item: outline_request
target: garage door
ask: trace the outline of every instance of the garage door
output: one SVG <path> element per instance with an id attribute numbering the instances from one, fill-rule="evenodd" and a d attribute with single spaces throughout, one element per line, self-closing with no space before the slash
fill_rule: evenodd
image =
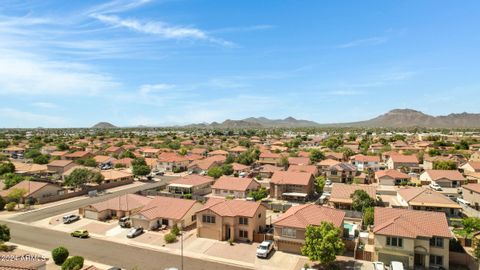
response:
<path id="1" fill-rule="evenodd" d="M 98 218 L 98 213 L 90 210 L 85 210 L 84 215 L 85 218 L 93 219 L 97 220 Z"/>
<path id="2" fill-rule="evenodd" d="M 279 240 L 278 242 L 277 240 L 277 246 L 278 250 L 291 253 L 300 254 L 301 254 L 301 249 L 303 245 L 304 244 L 294 242 L 284 241 Z"/>
<path id="3" fill-rule="evenodd" d="M 209 228 L 204 227 L 200 227 L 199 229 L 198 227 L 198 233 L 199 237 L 203 238 L 207 238 L 217 240 L 221 240 L 221 232 L 217 230 Z"/>
<path id="4" fill-rule="evenodd" d="M 408 266 L 408 264 L 409 260 L 407 256 L 401 256 L 384 253 L 379 253 L 378 256 L 378 260 L 388 265 L 393 261 L 398 261 L 403 263 L 405 265 L 403 266 Z"/>

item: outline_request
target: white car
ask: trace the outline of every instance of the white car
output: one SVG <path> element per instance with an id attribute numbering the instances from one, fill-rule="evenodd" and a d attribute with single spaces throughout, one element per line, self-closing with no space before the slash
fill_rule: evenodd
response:
<path id="1" fill-rule="evenodd" d="M 328 178 L 325 182 L 325 185 L 328 186 L 332 185 L 332 181 L 329 179 Z"/>
<path id="2" fill-rule="evenodd" d="M 431 183 L 430 183 L 429 187 L 434 190 L 439 191 L 440 191 L 442 190 L 441 186 L 434 182 L 433 182 Z"/>
<path id="3" fill-rule="evenodd" d="M 373 269 L 376 270 L 385 270 L 385 266 L 383 262 L 376 261 L 374 262 L 373 263 Z"/>
<path id="4" fill-rule="evenodd" d="M 266 258 L 267 258 L 269 254 L 273 249 L 273 241 L 269 240 L 267 241 L 263 241 L 257 248 L 256 253 L 257 257 Z"/>

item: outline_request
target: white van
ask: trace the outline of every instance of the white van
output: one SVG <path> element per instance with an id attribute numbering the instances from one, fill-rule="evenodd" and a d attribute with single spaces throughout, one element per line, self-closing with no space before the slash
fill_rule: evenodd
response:
<path id="1" fill-rule="evenodd" d="M 463 199 L 459 198 L 457 198 L 457 201 L 460 205 L 469 206 L 471 205 L 471 203 Z"/>
<path id="2" fill-rule="evenodd" d="M 402 262 L 394 261 L 392 261 L 390 265 L 390 270 L 404 270 L 404 267 Z"/>

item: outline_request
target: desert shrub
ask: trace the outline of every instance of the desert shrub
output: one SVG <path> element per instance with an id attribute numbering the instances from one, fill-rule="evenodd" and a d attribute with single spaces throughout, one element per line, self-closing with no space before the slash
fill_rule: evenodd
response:
<path id="1" fill-rule="evenodd" d="M 172 233 L 168 233 L 170 234 L 166 234 L 164 237 L 165 242 L 168 243 L 172 243 L 176 241 L 176 235 Z"/>
<path id="2" fill-rule="evenodd" d="M 58 247 L 52 250 L 52 257 L 56 265 L 62 265 L 68 257 L 69 256 L 69 252 L 66 248 L 62 247 Z"/>
<path id="3" fill-rule="evenodd" d="M 7 203 L 5 207 L 7 211 L 13 211 L 15 208 L 17 204 L 16 202 L 11 202 Z"/>
<path id="4" fill-rule="evenodd" d="M 62 265 L 61 269 L 64 270 L 80 270 L 83 266 L 84 262 L 84 258 L 80 256 L 74 256 L 65 260 L 65 261 Z"/>

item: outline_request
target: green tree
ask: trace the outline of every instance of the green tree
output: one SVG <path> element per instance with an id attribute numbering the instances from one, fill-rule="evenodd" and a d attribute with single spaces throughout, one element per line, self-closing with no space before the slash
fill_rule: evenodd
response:
<path id="1" fill-rule="evenodd" d="M 120 158 L 130 158 L 135 159 L 136 157 L 132 152 L 127 150 L 127 151 L 122 152 L 119 157 Z"/>
<path id="2" fill-rule="evenodd" d="M 143 158 L 137 158 L 132 161 L 132 171 L 134 175 L 139 176 L 143 176 L 148 175 L 151 171 L 150 167 L 148 166 Z"/>
<path id="3" fill-rule="evenodd" d="M 83 165 L 87 166 L 88 167 L 96 167 L 96 164 L 97 166 L 95 159 L 93 157 L 89 157 L 85 159 L 84 160 Z"/>
<path id="4" fill-rule="evenodd" d="M 51 255 L 52 253 L 52 257 L 56 265 L 62 265 L 68 257 L 69 255 L 69 250 L 64 247 L 60 246 L 52 250 Z"/>
<path id="5" fill-rule="evenodd" d="M 221 167 L 217 166 L 213 166 L 215 167 L 212 167 L 208 170 L 207 175 L 216 179 L 217 179 L 223 175 L 223 171 Z"/>
<path id="6" fill-rule="evenodd" d="M 47 164 L 49 163 L 49 159 L 48 155 L 42 155 L 44 154 L 37 156 L 34 158 L 33 159 L 33 163 L 38 164 Z"/>
<path id="7" fill-rule="evenodd" d="M 457 168 L 457 164 L 455 161 L 447 160 L 442 160 L 438 161 L 434 161 L 433 164 L 433 169 L 438 170 L 456 170 Z"/>
<path id="8" fill-rule="evenodd" d="M 84 262 L 84 258 L 80 256 L 74 256 L 65 260 L 65 261 L 62 265 L 61 270 L 80 270 L 83 266 Z"/>
<path id="9" fill-rule="evenodd" d="M 10 190 L 7 196 L 9 199 L 17 203 L 19 203 L 20 202 L 22 198 L 24 198 L 27 193 L 27 190 L 22 188 L 12 188 L 14 189 Z"/>
<path id="10" fill-rule="evenodd" d="M 288 157 L 286 156 L 282 156 L 279 161 L 278 164 L 278 165 L 282 167 L 287 168 L 289 164 Z"/>
<path id="11" fill-rule="evenodd" d="M 325 184 L 325 177 L 323 176 L 319 176 L 315 178 L 315 188 L 317 193 L 319 194 L 323 193 L 323 191 Z"/>
<path id="12" fill-rule="evenodd" d="M 363 190 L 357 189 L 352 195 L 351 193 L 352 203 L 352 209 L 356 211 L 360 211 L 362 212 L 367 208 L 376 206 L 375 205 L 375 199 L 371 198 L 367 192 Z"/>
<path id="13" fill-rule="evenodd" d="M 233 174 L 233 166 L 230 164 L 223 164 L 221 167 L 223 174 L 224 175 L 229 175 Z"/>
<path id="14" fill-rule="evenodd" d="M 69 146 L 64 142 L 62 142 L 56 145 L 58 151 L 65 151 L 69 149 Z"/>
<path id="15" fill-rule="evenodd" d="M 29 149 L 25 154 L 25 158 L 34 159 L 34 158 L 39 156 L 42 155 L 40 151 L 38 151 L 40 150 L 35 148 L 33 149 Z"/>
<path id="16" fill-rule="evenodd" d="M 317 149 L 311 149 L 309 153 L 309 157 L 311 162 L 314 164 L 324 159 L 325 159 L 324 153 Z"/>
<path id="17" fill-rule="evenodd" d="M 188 151 L 186 148 L 181 148 L 178 152 L 179 154 L 183 156 L 187 155 Z"/>
<path id="18" fill-rule="evenodd" d="M 8 141 L 4 140 L 0 140 L 0 149 L 2 149 L 8 147 L 10 143 Z"/>
<path id="19" fill-rule="evenodd" d="M 341 237 L 342 235 L 342 229 L 335 227 L 334 223 L 326 222 L 322 222 L 320 226 L 316 226 L 308 225 L 306 229 L 305 236 L 305 243 L 301 250 L 302 254 L 306 256 L 313 261 L 319 261 L 323 265 L 330 265 L 336 260 L 336 256 L 342 254 L 345 248 L 345 245 Z"/>
<path id="20" fill-rule="evenodd" d="M 0 163 L 0 175 L 2 175 L 6 173 L 14 173 L 15 171 L 15 167 L 13 163 L 9 162 L 5 163 Z"/>
<path id="21" fill-rule="evenodd" d="M 4 224 L 0 224 L 0 244 L 4 244 L 2 243 L 7 242 L 10 240 L 10 230 L 8 226 Z"/>
<path id="22" fill-rule="evenodd" d="M 455 149 L 460 150 L 468 150 L 469 148 L 469 144 L 466 140 L 462 140 L 459 142 L 460 143 L 455 145 Z"/>
<path id="23" fill-rule="evenodd" d="M 83 187 L 85 184 L 90 183 L 95 183 L 99 184 L 103 182 L 104 178 L 104 177 L 100 172 L 91 170 L 86 168 L 76 168 L 70 175 L 65 178 L 65 185 L 77 188 L 79 187 Z"/>
<path id="24" fill-rule="evenodd" d="M 24 180 L 24 178 L 23 176 L 12 173 L 7 173 L 3 175 L 3 177 L 4 189 L 8 189 Z"/>
<path id="25" fill-rule="evenodd" d="M 369 225 L 373 225 L 374 221 L 374 207 L 369 207 L 364 209 L 363 218 L 363 224 L 368 226 Z"/>
<path id="26" fill-rule="evenodd" d="M 468 235 L 474 232 L 480 231 L 480 218 L 471 217 L 467 217 L 462 220 L 463 229 L 467 234 Z"/>
<path id="27" fill-rule="evenodd" d="M 474 257 L 478 260 L 476 261 L 480 260 L 480 240 L 477 240 L 476 243 L 474 250 Z"/>
<path id="28" fill-rule="evenodd" d="M 253 191 L 249 192 L 248 197 L 250 197 L 257 201 L 261 200 L 267 197 L 268 196 L 268 192 L 265 187 L 261 187 L 261 188 L 255 191 Z"/>

